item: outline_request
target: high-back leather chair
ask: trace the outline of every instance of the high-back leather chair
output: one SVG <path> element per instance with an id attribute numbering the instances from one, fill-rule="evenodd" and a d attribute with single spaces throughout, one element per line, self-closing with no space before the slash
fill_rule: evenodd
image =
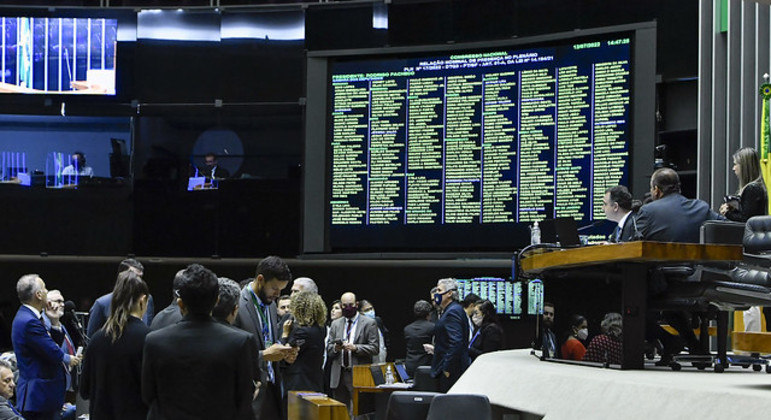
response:
<path id="1" fill-rule="evenodd" d="M 434 397 L 429 410 L 427 420 L 465 419 L 484 420 L 492 420 L 492 412 L 488 397 L 484 395 L 462 394 L 445 394 Z"/>

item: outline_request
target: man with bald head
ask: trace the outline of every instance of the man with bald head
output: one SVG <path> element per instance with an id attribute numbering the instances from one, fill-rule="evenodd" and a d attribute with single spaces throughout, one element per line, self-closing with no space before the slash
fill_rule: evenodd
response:
<path id="1" fill-rule="evenodd" d="M 354 365 L 371 364 L 373 356 L 379 353 L 379 343 L 378 328 L 375 319 L 360 315 L 355 294 L 346 291 L 341 298 L 341 304 L 343 316 L 332 322 L 329 333 L 329 340 L 327 346 L 327 360 L 332 360 L 330 387 L 333 391 L 333 397 L 337 400 L 346 404 L 351 408 L 350 402 L 353 390 L 352 377 L 352 370 Z"/>

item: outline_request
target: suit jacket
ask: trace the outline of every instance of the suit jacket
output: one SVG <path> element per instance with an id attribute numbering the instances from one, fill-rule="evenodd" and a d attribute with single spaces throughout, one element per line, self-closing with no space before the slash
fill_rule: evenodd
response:
<path id="1" fill-rule="evenodd" d="M 310 391 L 323 392 L 324 387 L 322 366 L 325 350 L 325 344 L 326 328 L 318 326 L 303 326 L 295 325 L 287 340 L 288 345 L 299 347 L 299 353 L 294 363 L 288 365 L 283 375 L 285 391 Z"/>
<path id="2" fill-rule="evenodd" d="M 269 382 L 268 377 L 268 363 L 273 367 L 277 386 L 281 383 L 280 371 L 278 362 L 267 362 L 262 357 L 262 353 L 265 349 L 265 342 L 259 315 L 252 299 L 252 292 L 250 291 L 251 283 L 247 283 L 242 290 L 239 300 L 239 309 L 235 321 L 233 325 L 251 334 L 259 354 L 255 358 L 260 374 L 260 379 L 261 385 L 260 392 L 257 398 L 253 403 L 254 412 L 258 417 L 263 410 L 263 405 L 266 404 L 266 397 L 269 393 L 265 392 Z M 270 342 L 277 343 L 280 337 L 280 332 L 277 332 L 275 325 L 278 319 L 276 303 L 272 302 L 267 308 L 268 315 L 272 324 Z"/>
<path id="3" fill-rule="evenodd" d="M 745 186 L 741 193 L 739 205 L 738 209 L 731 208 L 726 214 L 726 218 L 733 221 L 745 222 L 750 218 L 754 216 L 765 215 L 768 213 L 768 196 L 764 187 L 760 182 L 751 182 Z"/>
<path id="4" fill-rule="evenodd" d="M 22 305 L 17 312 L 12 325 L 12 341 L 17 360 L 17 365 L 19 372 L 18 384 L 16 390 L 18 410 L 24 412 L 38 412 L 42 413 L 59 412 L 64 402 L 66 382 L 65 365 L 69 363 L 70 358 L 62 350 L 60 346 L 64 338 L 63 332 L 55 329 L 50 329 L 50 335 L 43 322 L 27 307 Z"/>
<path id="5" fill-rule="evenodd" d="M 16 412 L 11 404 L 8 400 L 1 396 L 0 397 L 0 420 L 24 420 L 20 415 L 20 413 Z"/>
<path id="6" fill-rule="evenodd" d="M 435 327 L 434 357 L 432 362 L 431 373 L 436 379 L 446 371 L 450 373 L 450 382 L 458 379 L 471 363 L 468 351 L 468 345 L 469 329 L 467 316 L 461 304 L 453 300 L 445 309 Z"/>
<path id="7" fill-rule="evenodd" d="M 351 365 L 371 364 L 374 355 L 379 353 L 379 331 L 375 320 L 357 313 L 356 328 L 355 333 L 352 343 L 356 345 L 358 350 L 351 352 Z M 348 318 L 342 316 L 331 323 L 329 335 L 329 341 L 327 344 L 327 358 L 332 361 L 330 380 L 331 389 L 337 388 L 340 382 L 340 373 L 343 360 L 342 351 L 336 353 L 334 342 L 339 339 L 344 341 Z"/>
<path id="8" fill-rule="evenodd" d="M 147 334 L 145 341 L 142 368 L 142 396 L 149 409 L 148 420 L 157 419 L 253 419 L 251 405 L 254 391 L 256 348 L 251 334 L 219 323 L 209 316 L 188 315 L 182 322 Z"/>
<path id="9" fill-rule="evenodd" d="M 150 325 L 150 330 L 153 331 L 163 328 L 167 326 L 175 324 L 183 319 L 180 309 L 176 303 L 176 299 L 174 301 L 155 316 L 154 316 Z"/>
<path id="10" fill-rule="evenodd" d="M 617 224 L 612 233 L 610 238 L 610 242 L 614 243 L 627 242 L 637 240 L 637 233 L 639 229 L 635 229 L 636 221 L 635 219 L 636 215 L 634 212 L 631 212 L 624 222 L 623 228 L 621 230 Z M 617 239 L 618 232 L 620 229 L 621 233 Z"/>
<path id="11" fill-rule="evenodd" d="M 89 408 L 90 418 L 94 420 L 106 419 L 125 420 L 143 420 L 147 418 L 148 406 L 142 401 L 141 384 L 142 360 L 145 337 L 151 330 L 138 318 L 130 317 L 119 339 L 113 343 L 110 337 L 101 329 L 94 335 L 86 352 L 82 369 L 80 393 L 83 398 L 90 400 Z"/>
<path id="12" fill-rule="evenodd" d="M 423 345 L 432 343 L 434 335 L 435 324 L 425 319 L 420 319 L 411 323 L 404 327 L 404 335 L 406 343 L 406 350 L 405 367 L 408 374 L 412 377 L 415 371 L 418 366 L 431 366 L 432 356 L 425 352 Z"/>
<path id="13" fill-rule="evenodd" d="M 92 306 L 89 312 L 89 318 L 87 328 L 87 335 L 90 337 L 94 336 L 99 329 L 105 324 L 110 314 L 112 297 L 112 292 L 97 299 Z M 148 299 L 147 310 L 143 318 L 143 320 L 147 326 L 150 326 L 154 315 L 154 302 L 151 294 Z"/>
<path id="14" fill-rule="evenodd" d="M 677 193 L 673 193 L 649 203 L 641 207 L 636 218 L 637 226 L 644 240 L 667 242 L 699 243 L 700 239 L 700 227 L 706 220 L 720 220 L 724 218 L 711 210 L 708 204 L 702 200 L 688 199 Z"/>
<path id="15" fill-rule="evenodd" d="M 474 336 L 473 341 L 469 346 L 469 355 L 473 361 L 480 355 L 486 353 L 501 350 L 504 346 L 504 337 L 503 330 L 500 325 L 492 322 L 491 323 L 483 324 Z"/>

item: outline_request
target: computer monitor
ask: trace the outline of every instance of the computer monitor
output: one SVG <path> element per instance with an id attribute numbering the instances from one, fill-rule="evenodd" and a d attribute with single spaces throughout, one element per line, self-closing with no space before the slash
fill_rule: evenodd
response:
<path id="1" fill-rule="evenodd" d="M 569 247 L 578 246 L 581 244 L 575 219 L 571 217 L 559 217 L 561 218 L 547 219 L 543 220 L 540 225 L 541 229 L 541 242 L 546 243 L 558 243 L 563 247 Z"/>
<path id="2" fill-rule="evenodd" d="M 397 374 L 398 372 L 399 377 L 402 382 L 406 383 L 412 380 L 408 373 L 407 373 L 405 364 L 403 363 L 396 363 L 394 364 Z"/>

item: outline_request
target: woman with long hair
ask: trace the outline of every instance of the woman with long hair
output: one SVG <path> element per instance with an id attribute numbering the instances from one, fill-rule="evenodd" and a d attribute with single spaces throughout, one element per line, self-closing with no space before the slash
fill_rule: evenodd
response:
<path id="1" fill-rule="evenodd" d="M 586 349 L 583 343 L 586 342 L 588 335 L 588 324 L 586 318 L 581 315 L 575 314 L 571 316 L 570 321 L 569 329 L 565 340 L 561 347 L 561 354 L 563 359 L 579 361 L 583 359 Z"/>
<path id="2" fill-rule="evenodd" d="M 290 364 L 283 376 L 285 390 L 312 391 L 322 392 L 324 388 L 322 366 L 325 349 L 325 338 L 326 306 L 320 295 L 311 291 L 305 291 L 294 294 L 291 298 L 290 309 L 295 321 L 285 323 L 281 341 L 299 349 L 295 360 L 287 360 Z"/>
<path id="3" fill-rule="evenodd" d="M 486 353 L 501 350 L 504 345 L 504 335 L 502 327 L 499 324 L 494 304 L 488 300 L 481 300 L 476 305 L 472 315 L 472 321 L 475 326 L 475 332 L 469 344 L 469 355 L 473 361 L 480 355 Z"/>
<path id="4" fill-rule="evenodd" d="M 733 156 L 733 170 L 739 182 L 738 196 L 728 200 L 720 206 L 719 212 L 731 221 L 746 222 L 750 217 L 768 214 L 768 198 L 760 167 L 760 161 L 756 150 L 747 146 L 737 151 Z"/>
<path id="5" fill-rule="evenodd" d="M 85 355 L 80 387 L 80 393 L 82 397 L 90 400 L 89 411 L 91 420 L 111 419 L 120 420 L 146 419 L 148 408 L 141 398 L 141 371 L 144 342 L 149 329 L 142 320 L 147 304 L 149 294 L 147 284 L 133 271 L 127 270 L 119 274 L 113 293 L 110 315 L 105 324 L 92 338 Z"/>

